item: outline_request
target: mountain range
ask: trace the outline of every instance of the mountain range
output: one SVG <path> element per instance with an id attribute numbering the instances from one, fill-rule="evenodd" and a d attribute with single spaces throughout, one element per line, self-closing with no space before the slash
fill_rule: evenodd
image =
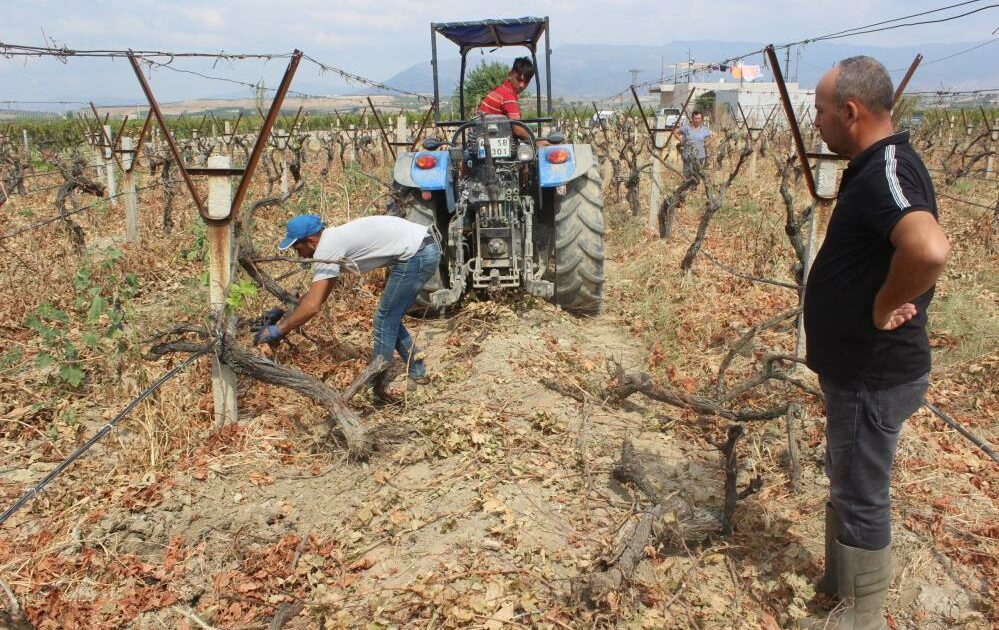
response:
<path id="1" fill-rule="evenodd" d="M 686 65 L 688 54 L 694 63 L 714 62 L 735 57 L 748 51 L 760 51 L 765 44 L 749 42 L 726 42 L 701 40 L 672 42 L 661 46 L 567 44 L 552 49 L 552 95 L 581 99 L 604 98 L 626 91 L 632 80 L 631 69 L 639 70 L 637 81 L 642 84 L 662 78 L 671 82 L 675 71 L 670 65 L 676 62 Z M 908 90 L 965 90 L 999 87 L 998 43 L 994 40 L 976 49 L 967 50 L 983 42 L 968 42 L 898 47 L 876 47 L 830 42 L 818 42 L 791 50 L 789 76 L 803 87 L 813 87 L 823 73 L 837 61 L 855 55 L 870 55 L 883 62 L 896 82 L 901 79 L 917 53 L 923 53 L 924 60 L 910 82 Z M 427 61 L 415 64 L 385 80 L 386 84 L 408 91 L 431 93 L 433 88 L 431 64 Z M 461 59 L 446 56 L 446 42 L 438 45 L 441 97 L 449 96 L 457 85 Z M 725 72 L 701 72 L 696 75 L 695 81 L 714 82 L 733 79 Z M 507 63 L 527 49 L 506 49 L 511 52 L 505 56 L 490 55 L 487 59 Z M 746 65 L 764 65 L 764 55 L 758 52 L 741 60 Z M 471 52 L 468 57 L 469 70 L 480 62 L 479 53 Z M 758 81 L 771 81 L 773 75 L 766 68 Z M 783 67 L 786 61 L 785 51 L 777 51 Z M 681 67 L 678 72 L 682 76 L 687 68 Z M 543 51 L 538 60 L 543 66 Z"/>

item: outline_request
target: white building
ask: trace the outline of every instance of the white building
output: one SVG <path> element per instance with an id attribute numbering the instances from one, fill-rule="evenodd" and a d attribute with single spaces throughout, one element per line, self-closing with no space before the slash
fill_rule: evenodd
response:
<path id="1" fill-rule="evenodd" d="M 787 126 L 777 83 L 730 82 L 662 84 L 651 89 L 651 93 L 660 93 L 660 107 L 682 108 L 692 89 L 694 94 L 687 108 L 688 115 L 695 107 L 694 103 L 698 97 L 709 92 L 715 92 L 714 112 L 703 112 L 713 121 L 735 120 L 741 123 L 743 113 L 752 128 L 761 128 L 772 112 L 773 123 L 779 126 Z M 794 110 L 800 123 L 807 124 L 814 116 L 814 90 L 802 89 L 795 83 L 785 83 Z"/>

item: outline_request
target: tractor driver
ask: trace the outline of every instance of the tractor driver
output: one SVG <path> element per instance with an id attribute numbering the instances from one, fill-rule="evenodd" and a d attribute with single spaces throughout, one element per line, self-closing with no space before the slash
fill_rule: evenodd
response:
<path id="1" fill-rule="evenodd" d="M 506 80 L 487 94 L 483 99 L 478 109 L 479 115 L 502 115 L 511 120 L 519 120 L 521 116 L 518 97 L 528 86 L 535 73 L 535 66 L 528 57 L 520 57 L 515 60 Z M 530 140 L 527 130 L 518 125 L 512 125 L 512 133 L 524 142 Z"/>

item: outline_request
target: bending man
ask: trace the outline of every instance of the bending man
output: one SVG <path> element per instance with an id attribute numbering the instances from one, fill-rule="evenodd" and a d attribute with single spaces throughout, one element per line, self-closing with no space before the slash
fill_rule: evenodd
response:
<path id="1" fill-rule="evenodd" d="M 384 266 L 392 269 L 374 316 L 374 333 L 372 359 L 381 355 L 389 365 L 395 350 L 408 368 L 410 386 L 427 384 L 425 364 L 401 319 L 414 302 L 420 290 L 438 268 L 440 249 L 434 235 L 424 226 L 393 216 L 374 216 L 361 218 L 336 227 L 326 227 L 317 215 L 299 215 L 288 221 L 286 235 L 279 245 L 281 251 L 292 247 L 300 257 L 331 261 L 346 259 L 360 274 Z M 312 285 L 295 310 L 278 322 L 259 331 L 254 340 L 256 344 L 277 342 L 291 331 L 303 325 L 316 315 L 332 290 L 334 280 L 341 275 L 341 265 L 334 262 L 323 262 L 315 265 Z M 387 370 L 374 380 L 375 399 L 386 399 Z"/>

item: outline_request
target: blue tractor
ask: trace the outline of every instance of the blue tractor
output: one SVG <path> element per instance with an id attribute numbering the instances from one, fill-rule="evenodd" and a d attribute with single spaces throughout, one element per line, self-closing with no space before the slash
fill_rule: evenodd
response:
<path id="1" fill-rule="evenodd" d="M 548 133 L 544 147 L 537 144 L 543 125 L 551 125 L 551 81 L 548 18 L 527 18 L 431 24 L 432 35 L 435 126 L 446 134 L 444 139 L 427 137 L 419 150 L 398 154 L 393 176 L 397 192 L 394 212 L 411 220 L 438 228 L 443 254 L 439 271 L 420 294 L 418 305 L 432 312 L 442 312 L 470 289 L 523 290 L 551 301 L 576 314 L 594 314 L 600 311 L 604 278 L 604 233 L 602 189 L 595 156 L 590 145 L 566 143 L 563 134 Z M 543 111 L 539 71 L 535 75 L 538 112 L 547 111 L 547 117 L 511 121 L 502 116 L 465 115 L 464 86 L 467 53 L 480 47 L 526 46 L 537 66 L 537 47 L 544 34 L 547 107 Z M 437 53 L 438 34 L 460 46 L 461 57 L 459 121 L 441 121 Z M 512 132 L 515 125 L 527 130 L 528 140 L 521 140 Z"/>

